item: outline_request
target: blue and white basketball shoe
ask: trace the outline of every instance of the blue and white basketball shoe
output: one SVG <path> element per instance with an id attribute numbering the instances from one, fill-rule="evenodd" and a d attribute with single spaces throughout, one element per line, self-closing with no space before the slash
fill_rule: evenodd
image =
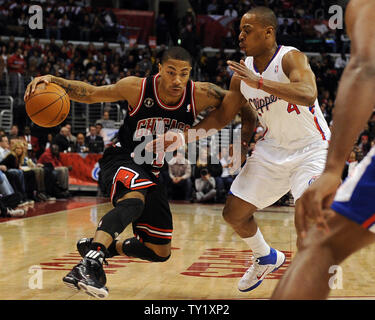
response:
<path id="1" fill-rule="evenodd" d="M 267 275 L 272 272 L 275 271 L 283 265 L 285 261 L 285 254 L 275 249 L 271 248 L 269 255 L 257 258 L 253 257 L 253 263 L 248 269 L 241 279 L 238 284 L 238 289 L 243 292 L 247 292 L 252 290 L 259 286 Z"/>

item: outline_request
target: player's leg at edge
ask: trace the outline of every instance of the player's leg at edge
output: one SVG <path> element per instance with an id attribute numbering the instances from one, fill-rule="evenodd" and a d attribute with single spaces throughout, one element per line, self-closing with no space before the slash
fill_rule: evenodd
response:
<path id="1" fill-rule="evenodd" d="M 276 287 L 272 295 L 271 299 L 285 300 L 320 299 L 326 299 L 330 291 L 329 280 L 332 275 L 329 271 L 330 267 L 338 265 L 353 253 L 366 246 L 375 242 L 375 234 L 364 228 L 358 224 L 335 212 L 328 219 L 329 233 L 325 232 L 314 225 L 308 232 L 306 238 L 300 242 L 300 247 L 295 257 Z"/>

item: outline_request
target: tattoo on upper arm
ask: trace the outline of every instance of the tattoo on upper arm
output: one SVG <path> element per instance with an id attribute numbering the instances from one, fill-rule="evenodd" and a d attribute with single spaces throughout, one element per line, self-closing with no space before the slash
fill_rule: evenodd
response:
<path id="1" fill-rule="evenodd" d="M 206 96 L 211 99 L 214 98 L 218 102 L 222 102 L 225 96 L 225 90 L 218 86 L 211 83 L 208 83 L 207 86 L 202 86 L 202 90 L 206 92 Z"/>

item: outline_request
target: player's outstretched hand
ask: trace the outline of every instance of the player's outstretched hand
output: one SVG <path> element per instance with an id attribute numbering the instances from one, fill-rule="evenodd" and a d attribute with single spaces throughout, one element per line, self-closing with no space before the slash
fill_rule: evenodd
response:
<path id="1" fill-rule="evenodd" d="M 233 77 L 236 77 L 248 84 L 250 87 L 254 88 L 258 88 L 259 77 L 255 75 L 252 71 L 248 69 L 243 60 L 240 60 L 240 63 L 234 61 L 228 60 L 227 63 L 229 67 L 234 73 Z"/>
<path id="2" fill-rule="evenodd" d="M 145 146 L 146 151 L 151 152 L 159 151 L 172 152 L 183 146 L 185 144 L 185 140 L 184 135 L 181 131 L 177 130 L 170 130 L 163 134 L 161 135 L 152 141 L 146 144 L 146 148 Z"/>
<path id="3" fill-rule="evenodd" d="M 24 101 L 26 101 L 31 94 L 33 94 L 38 84 L 43 82 L 46 84 L 50 83 L 52 80 L 52 76 L 50 75 L 43 75 L 45 76 L 36 77 L 29 83 L 25 91 L 24 97 Z"/>
<path id="4" fill-rule="evenodd" d="M 308 228 L 309 220 L 316 222 L 319 227 L 328 232 L 328 226 L 326 222 L 327 214 L 332 203 L 337 190 L 341 182 L 341 177 L 334 173 L 328 172 L 324 172 L 304 193 L 300 199 L 296 202 L 296 212 L 295 221 L 298 237 L 305 238 Z"/>

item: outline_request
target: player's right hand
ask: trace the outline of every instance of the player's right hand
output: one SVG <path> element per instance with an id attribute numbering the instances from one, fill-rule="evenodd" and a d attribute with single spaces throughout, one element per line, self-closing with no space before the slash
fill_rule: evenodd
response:
<path id="1" fill-rule="evenodd" d="M 296 204 L 295 223 L 298 237 L 305 238 L 308 229 L 309 219 L 317 223 L 317 226 L 322 229 L 328 231 L 328 226 L 326 222 L 326 215 L 334 199 L 337 189 L 341 183 L 341 177 L 335 173 L 328 172 L 324 172 L 304 193 L 301 198 L 297 200 Z"/>
<path id="2" fill-rule="evenodd" d="M 52 82 L 52 76 L 50 75 L 43 75 L 45 76 L 36 77 L 29 83 L 25 91 L 24 97 L 24 101 L 26 101 L 29 97 L 29 96 L 33 94 L 38 84 L 43 83 L 47 84 L 51 82 Z"/>
<path id="3" fill-rule="evenodd" d="M 178 149 L 184 145 L 185 144 L 185 140 L 184 135 L 181 131 L 177 130 L 170 130 L 163 134 L 161 135 L 154 140 L 146 144 L 145 149 L 146 151 L 151 152 L 158 152 L 162 151 L 167 152 L 172 152 Z"/>

